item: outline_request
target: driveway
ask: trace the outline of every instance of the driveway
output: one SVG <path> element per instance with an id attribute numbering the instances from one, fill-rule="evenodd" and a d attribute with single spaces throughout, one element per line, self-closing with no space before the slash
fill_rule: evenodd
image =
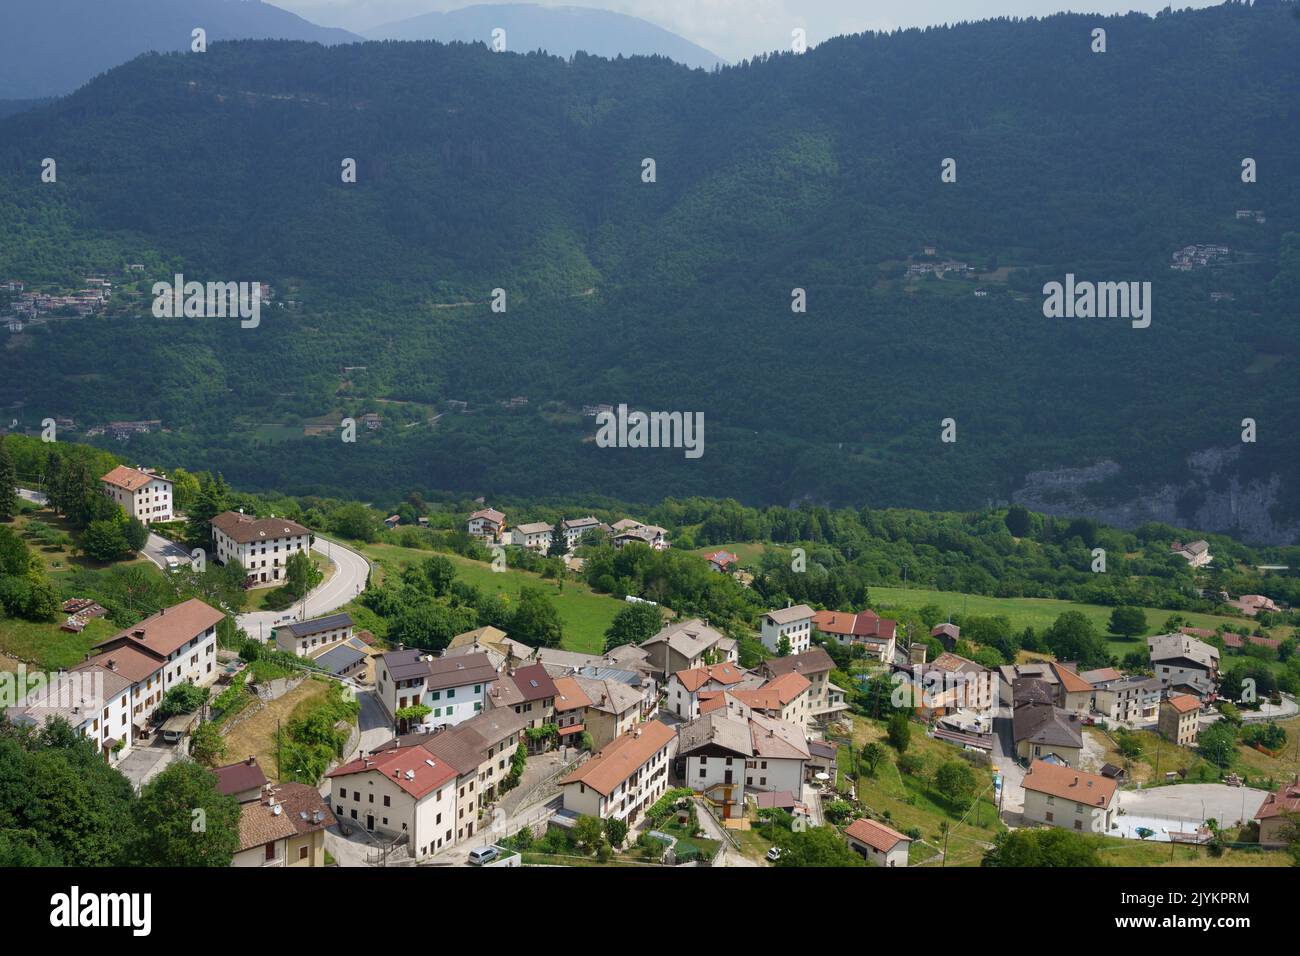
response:
<path id="1" fill-rule="evenodd" d="M 247 612 L 237 616 L 237 624 L 253 639 L 265 641 L 271 637 L 273 626 L 289 615 L 297 619 L 309 619 L 327 614 L 355 598 L 364 587 L 369 573 L 369 563 L 361 554 L 339 543 L 317 536 L 311 545 L 314 551 L 326 555 L 335 565 L 335 573 L 307 595 L 306 599 L 295 604 L 293 611 L 261 611 Z"/>
<path id="2" fill-rule="evenodd" d="M 137 790 L 154 778 L 176 759 L 179 751 L 177 746 L 157 741 L 153 743 L 143 742 L 132 749 L 116 766 Z"/>
<path id="3" fill-rule="evenodd" d="M 1221 784 L 1180 784 L 1121 792 L 1119 802 L 1122 812 L 1117 821 L 1121 827 L 1117 834 L 1136 839 L 1134 831 L 1140 825 L 1157 831 L 1151 840 L 1168 841 L 1168 830 L 1192 832 L 1207 819 L 1213 818 L 1223 827 L 1235 826 L 1239 821 L 1252 819 L 1267 795 L 1267 791 Z"/>

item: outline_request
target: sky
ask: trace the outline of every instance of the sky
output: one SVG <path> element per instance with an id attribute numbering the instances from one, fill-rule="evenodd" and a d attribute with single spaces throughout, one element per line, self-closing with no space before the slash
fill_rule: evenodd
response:
<path id="1" fill-rule="evenodd" d="M 597 7 L 639 17 L 678 34 L 733 62 L 763 51 L 789 48 L 791 29 L 803 27 L 810 45 L 839 34 L 948 23 L 1004 16 L 1045 16 L 1068 9 L 1077 12 L 1122 13 L 1132 10 L 1153 13 L 1171 4 L 1166 0 L 543 0 L 543 5 Z M 446 11 L 472 5 L 472 0 L 267 0 L 319 24 L 357 30 L 431 11 Z M 1177 8 L 1210 6 L 1221 0 L 1182 0 L 1173 4 Z"/>

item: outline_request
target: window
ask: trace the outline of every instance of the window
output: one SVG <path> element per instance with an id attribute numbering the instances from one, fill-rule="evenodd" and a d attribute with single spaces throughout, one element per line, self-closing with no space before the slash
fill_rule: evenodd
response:
<path id="1" fill-rule="evenodd" d="M 387 807 L 391 806 L 391 799 L 389 795 L 385 795 L 383 798 L 383 806 Z"/>
<path id="2" fill-rule="evenodd" d="M 308 858 L 308 854 L 309 848 L 305 845 L 299 848 L 299 860 L 305 860 Z M 383 822 L 387 823 L 387 819 Z"/>
<path id="3" fill-rule="evenodd" d="M 275 860 L 275 848 L 274 843 L 269 843 L 265 845 L 265 860 L 270 861 Z"/>

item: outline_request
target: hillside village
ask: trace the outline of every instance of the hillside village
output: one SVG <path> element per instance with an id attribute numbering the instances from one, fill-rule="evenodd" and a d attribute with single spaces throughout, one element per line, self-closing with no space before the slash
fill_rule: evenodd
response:
<path id="1" fill-rule="evenodd" d="M 1300 809 L 1300 780 L 1216 771 L 1212 754 L 1242 740 L 1275 757 L 1289 745 L 1280 725 L 1298 714 L 1294 697 L 1247 687 L 1222 669 L 1227 653 L 1277 652 L 1267 639 L 1184 626 L 1145 638 L 1145 651 L 1103 668 L 1038 655 L 991 667 L 952 620 L 922 632 L 867 608 L 815 608 L 805 602 L 767 609 L 744 636 L 629 594 L 648 634 L 592 653 L 527 642 L 495 625 L 459 632 L 435 650 L 382 640 L 357 622 L 376 566 L 361 557 L 365 579 L 302 612 L 276 615 L 268 631 L 220 640 L 228 615 L 218 603 L 196 597 L 175 603 L 95 641 L 88 655 L 5 710 L 9 726 L 37 733 L 62 720 L 143 793 L 177 767 L 201 765 L 215 793 L 238 803 L 232 866 L 420 865 L 424 864 L 713 866 L 868 865 L 883 867 L 966 865 L 996 858 L 1015 836 L 1054 828 L 1100 840 L 1101 851 L 1129 861 L 1159 843 L 1213 860 L 1228 852 L 1283 856 L 1295 844 L 1287 823 Z M 464 516 L 464 533 L 490 549 L 560 556 L 571 569 L 591 547 L 671 549 L 669 530 L 628 517 L 605 523 L 594 516 L 510 525 L 504 512 L 484 505 Z M 225 510 L 210 517 L 211 561 L 239 570 L 239 586 L 252 594 L 277 589 L 322 545 L 317 533 L 297 520 Z M 229 753 L 243 720 L 315 686 L 332 728 L 323 761 L 302 775 L 264 766 L 269 754 Z M 160 472 L 119 465 L 99 478 L 99 494 L 144 526 L 163 529 L 177 519 L 173 481 Z M 743 579 L 740 556 L 722 549 L 702 556 L 711 573 Z M 1207 541 L 1171 544 L 1170 553 L 1200 568 L 1214 560 Z M 1284 610 L 1260 594 L 1237 599 L 1243 615 Z M 340 542 L 330 542 L 335 563 L 360 556 Z M 166 573 L 180 570 L 175 557 L 149 556 Z M 68 612 L 86 626 L 85 603 Z"/>

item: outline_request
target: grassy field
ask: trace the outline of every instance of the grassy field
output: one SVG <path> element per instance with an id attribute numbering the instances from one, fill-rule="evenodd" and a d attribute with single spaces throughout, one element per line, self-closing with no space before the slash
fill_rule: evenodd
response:
<path id="1" fill-rule="evenodd" d="M 70 667 L 83 661 L 94 644 L 115 635 L 120 629 L 104 618 L 94 618 L 80 634 L 74 634 L 60 630 L 63 619 L 62 615 L 57 622 L 34 622 L 10 618 L 0 618 L 0 655 L 27 663 L 28 667 L 43 670 L 56 670 Z"/>
<path id="2" fill-rule="evenodd" d="M 92 619 L 83 633 L 75 634 L 60 630 L 66 616 L 60 614 L 53 622 L 36 622 L 0 617 L 0 669 L 6 669 L 21 661 L 34 668 L 51 671 L 81 662 L 94 644 L 121 630 L 103 618 Z M 11 524 L 23 537 L 31 551 L 39 557 L 50 580 L 62 591 L 70 574 L 77 569 L 101 570 L 108 567 L 140 564 L 155 573 L 160 573 L 148 559 L 141 556 L 109 566 L 74 554 L 70 543 L 42 543 L 29 533 L 33 521 L 43 523 L 70 539 L 73 531 L 70 525 L 46 508 L 16 516 Z M 65 592 L 63 598 L 76 596 Z"/>
<path id="3" fill-rule="evenodd" d="M 474 561 L 457 555 L 438 553 L 455 563 L 459 578 L 480 588 L 486 593 L 500 593 L 511 599 L 515 598 L 523 586 L 530 586 L 542 590 L 555 606 L 563 625 L 563 648 L 584 653 L 601 653 L 604 645 L 604 634 L 615 616 L 625 605 L 612 597 L 594 592 L 584 583 L 571 580 L 560 582 L 544 579 L 536 573 L 512 569 L 494 573 L 489 563 Z M 397 567 L 431 558 L 435 552 L 383 544 L 369 544 L 362 548 L 365 554 L 378 562 Z"/>
<path id="4" fill-rule="evenodd" d="M 1162 782 L 1165 773 L 1191 769 L 1206 763 L 1190 749 L 1176 746 L 1162 739 L 1153 731 L 1141 730 L 1131 732 L 1141 748 L 1141 755 L 1130 760 L 1129 774 L 1132 781 L 1142 783 Z M 1125 761 L 1112 740 L 1100 730 L 1089 728 L 1083 732 L 1105 750 L 1104 761 L 1122 767 Z"/>
<path id="5" fill-rule="evenodd" d="M 879 607 L 888 606 L 916 609 L 926 605 L 938 606 L 944 614 L 955 613 L 984 616 L 1004 615 L 1009 619 L 1014 630 L 1019 631 L 1028 626 L 1041 630 L 1053 624 L 1059 615 L 1067 611 L 1079 611 L 1092 620 L 1102 634 L 1106 634 L 1112 607 L 1077 603 L 1065 600 L 1032 598 L 1004 598 L 922 589 L 883 587 L 870 587 L 869 591 L 873 602 Z M 1194 626 L 1212 629 L 1223 623 L 1240 624 L 1243 619 L 1195 612 L 1178 612 Z M 1128 640 L 1112 636 L 1108 642 L 1109 652 L 1121 658 L 1131 650 L 1145 650 L 1145 639 L 1141 637 Z M 1172 611 L 1145 607 L 1149 634 L 1156 634 Z"/>
<path id="6" fill-rule="evenodd" d="M 878 766 L 875 777 L 860 776 L 857 781 L 857 799 L 878 814 L 889 813 L 888 825 L 903 832 L 914 826 L 921 830 L 921 841 L 914 841 L 910 859 L 918 863 L 930 861 L 938 865 L 943 838 L 938 827 L 945 822 L 949 825 L 947 866 L 978 866 L 986 848 L 1005 827 L 998 818 L 992 799 L 992 777 L 990 768 L 974 766 L 978 792 L 983 794 L 977 807 L 959 824 L 966 807 L 952 807 L 945 798 L 928 787 L 924 781 L 901 773 L 895 763 L 896 752 L 885 743 L 884 723 L 854 716 L 853 744 L 856 751 L 874 741 L 886 747 L 888 755 Z M 920 725 L 914 725 L 907 753 L 921 754 L 931 774 L 943 761 L 961 758 L 959 748 L 924 736 Z M 848 770 L 847 748 L 841 747 L 839 759 L 842 773 Z"/>
<path id="7" fill-rule="evenodd" d="M 1222 857 L 1214 858 L 1205 847 L 1171 844 L 1164 842 L 1151 842 L 1099 836 L 1102 845 L 1098 854 L 1106 865 L 1121 867 L 1204 867 L 1224 868 L 1243 867 L 1273 867 L 1290 866 L 1292 862 L 1289 855 L 1281 851 L 1264 851 L 1256 849 L 1226 849 Z"/>
<path id="8" fill-rule="evenodd" d="M 293 690 L 267 705 L 255 714 L 243 720 L 225 736 L 227 761 L 235 761 L 254 755 L 269 778 L 275 778 L 278 773 L 276 738 L 277 721 L 286 726 L 297 708 L 309 706 L 324 698 L 330 685 L 326 681 L 307 679 Z"/>
<path id="9" fill-rule="evenodd" d="M 1277 757 L 1272 757 L 1255 749 L 1238 745 L 1238 761 L 1233 767 L 1240 773 L 1248 773 L 1252 778 L 1260 776 L 1269 777 L 1280 783 L 1291 778 L 1300 771 L 1300 715 L 1277 723 L 1287 732 L 1287 742 Z"/>

